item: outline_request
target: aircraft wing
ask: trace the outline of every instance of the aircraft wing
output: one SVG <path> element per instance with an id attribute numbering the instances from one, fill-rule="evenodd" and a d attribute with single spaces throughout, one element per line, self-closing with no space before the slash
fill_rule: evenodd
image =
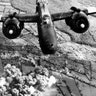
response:
<path id="1" fill-rule="evenodd" d="M 56 21 L 65 19 L 72 16 L 75 11 L 71 10 L 67 12 L 66 12 L 57 13 L 51 14 L 52 21 Z M 80 11 L 84 12 L 87 16 L 90 15 L 94 17 L 96 17 L 96 12 L 89 12 L 87 11 L 89 10 L 85 9 Z"/>
<path id="2" fill-rule="evenodd" d="M 70 11 L 66 12 L 58 13 L 51 14 L 52 21 L 56 21 L 66 19 L 68 17 L 72 16 L 73 12 L 74 11 Z"/>
<path id="3" fill-rule="evenodd" d="M 12 14 L 8 14 L 0 15 L 0 19 L 1 17 L 0 22 L 6 21 L 5 20 L 5 19 L 12 16 L 16 18 L 21 22 L 27 22 L 25 23 L 31 22 L 29 23 L 34 23 L 38 22 L 38 16 L 39 18 L 38 14 L 15 14 L 15 16 L 13 12 Z M 68 17 L 72 16 L 73 12 L 74 11 L 69 11 L 67 12 L 63 12 L 59 13 L 51 14 L 52 21 L 56 21 L 64 19 Z"/>
<path id="4" fill-rule="evenodd" d="M 0 22 L 2 22 L 6 20 L 6 18 L 10 17 L 14 16 L 13 17 L 17 18 L 20 22 L 31 23 L 36 23 L 38 20 L 38 15 L 36 14 L 15 14 L 15 16 L 13 12 L 12 14 L 5 14 L 1 16 L 0 15 L 0 19 L 1 17 Z"/>
<path id="5" fill-rule="evenodd" d="M 26 22 L 30 22 L 35 23 L 38 21 L 38 15 L 34 14 L 35 15 L 29 14 L 17 14 L 15 17 L 20 21 Z"/>
<path id="6" fill-rule="evenodd" d="M 18 37 L 21 33 L 21 31 L 22 31 L 24 27 L 24 23 L 37 23 L 38 21 L 38 17 L 40 17 L 36 14 L 18 14 L 14 12 L 15 13 L 3 14 L 1 17 L 1 18 L 0 22 L 3 23 L 2 26 L 2 31 L 5 37 L 10 38 L 8 39 L 13 39 Z"/>
<path id="7" fill-rule="evenodd" d="M 89 14 L 87 9 L 82 10 L 75 7 L 71 7 L 70 9 L 72 9 L 67 12 L 63 12 L 59 13 L 51 14 L 52 21 L 56 21 L 65 19 L 65 23 L 70 27 L 70 29 L 77 33 L 83 33 L 88 30 L 89 26 L 89 21 L 87 17 Z"/>

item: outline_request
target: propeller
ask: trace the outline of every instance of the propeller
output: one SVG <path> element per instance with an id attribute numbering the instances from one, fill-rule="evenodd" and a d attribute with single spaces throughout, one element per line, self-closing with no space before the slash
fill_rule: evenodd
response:
<path id="1" fill-rule="evenodd" d="M 89 27 L 89 22 L 87 17 L 87 13 L 86 15 L 87 11 L 86 10 L 82 11 L 79 9 L 75 9 L 77 8 L 73 7 L 70 9 L 74 11 L 74 12 L 71 17 L 66 18 L 65 21 L 68 26 L 70 26 L 70 27 L 74 32 L 79 33 L 83 33 L 87 31 Z"/>
<path id="2" fill-rule="evenodd" d="M 11 15 L 3 21 L 3 28 L 2 26 L 3 34 L 9 39 L 14 39 L 18 37 L 21 33 L 22 28 L 23 30 L 24 24 L 23 22 L 19 22 L 19 20 L 12 15 Z"/>

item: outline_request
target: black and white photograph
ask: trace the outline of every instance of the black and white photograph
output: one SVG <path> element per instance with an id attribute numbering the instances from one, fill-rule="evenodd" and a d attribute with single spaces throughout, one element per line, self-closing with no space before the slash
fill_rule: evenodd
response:
<path id="1" fill-rule="evenodd" d="M 0 96 L 96 96 L 96 35 L 96 0 L 0 0 Z"/>

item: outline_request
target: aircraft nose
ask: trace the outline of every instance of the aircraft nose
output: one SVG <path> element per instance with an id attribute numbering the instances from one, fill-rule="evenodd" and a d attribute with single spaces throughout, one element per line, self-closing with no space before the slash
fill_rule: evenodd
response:
<path id="1" fill-rule="evenodd" d="M 55 46 L 51 43 L 47 46 L 49 46 L 49 48 L 53 48 Z"/>
<path id="2" fill-rule="evenodd" d="M 47 45 L 50 51 L 51 50 L 56 51 L 56 47 L 57 48 L 55 44 L 51 43 L 48 43 Z"/>

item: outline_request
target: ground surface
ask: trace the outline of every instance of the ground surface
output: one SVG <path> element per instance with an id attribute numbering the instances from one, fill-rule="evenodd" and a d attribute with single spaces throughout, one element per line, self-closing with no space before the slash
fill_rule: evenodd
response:
<path id="1" fill-rule="evenodd" d="M 16 64 L 19 66 L 18 64 L 21 63 L 23 66 L 23 68 L 22 68 L 24 72 L 28 72 L 28 71 L 32 70 L 32 66 L 31 68 L 32 63 L 36 62 L 36 64 L 41 64 L 41 65 L 46 67 L 50 70 L 58 70 L 62 69 L 65 65 L 65 61 L 67 61 L 67 67 L 70 69 L 74 69 L 75 71 L 79 71 L 83 72 L 85 71 L 83 67 L 84 64 L 87 69 L 88 69 L 87 71 L 88 73 L 90 63 L 92 64 L 92 69 L 94 70 L 93 75 L 94 78 L 92 82 L 90 83 L 96 83 L 95 76 L 96 78 L 96 73 L 95 75 L 96 69 L 96 37 L 96 32 L 95 34 L 96 28 L 96 23 L 94 22 L 96 19 L 95 17 L 89 16 L 90 26 L 89 30 L 83 34 L 78 34 L 72 31 L 64 22 L 65 21 L 59 21 L 55 23 L 55 27 L 57 28 L 58 44 L 59 49 L 57 53 L 54 55 L 48 57 L 46 56 L 44 57 L 40 49 L 38 42 L 37 34 L 38 34 L 36 30 L 36 24 L 26 24 L 25 28 L 29 29 L 27 30 L 24 29 L 22 33 L 19 38 L 12 40 L 8 40 L 2 33 L 2 29 L 0 32 L 0 45 L 1 43 L 0 50 L 1 62 L 3 65 L 3 66 L 7 64 L 7 63 Z M 85 8 L 86 7 L 92 11 L 93 11 L 93 7 L 95 11 L 96 3 L 96 1 L 94 0 L 58 0 L 60 1 L 54 0 L 49 0 L 49 8 L 51 12 L 52 13 L 57 12 L 68 11 L 71 6 L 76 6 L 81 8 L 81 6 Z M 14 11 L 22 13 L 21 11 L 34 14 L 33 13 L 35 12 L 35 0 L 9 0 L 12 2 L 10 3 L 5 3 L 10 1 L 8 0 L 0 0 L 0 11 L 1 15 L 3 13 L 10 12 Z M 96 88 L 91 87 L 82 83 L 80 83 L 80 89 L 83 91 L 81 91 L 84 95 L 85 96 L 95 96 L 96 92 Z M 86 80 L 85 76 L 83 74 L 83 76 L 75 72 L 75 74 L 81 77 L 82 77 L 82 79 Z M 1 70 L 3 69 L 0 66 Z M 82 45 L 80 44 L 81 42 L 82 44 Z M 13 7 L 10 6 L 12 5 Z M 26 7 L 25 5 L 26 3 Z"/>

